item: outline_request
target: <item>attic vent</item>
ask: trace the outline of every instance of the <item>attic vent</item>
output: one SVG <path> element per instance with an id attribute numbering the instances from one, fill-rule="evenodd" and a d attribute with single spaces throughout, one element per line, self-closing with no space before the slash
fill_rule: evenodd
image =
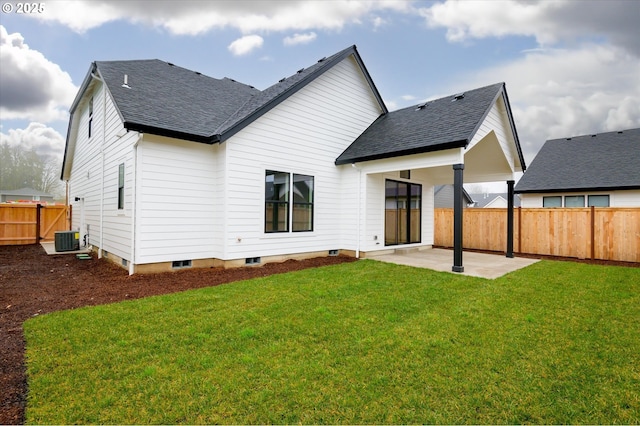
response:
<path id="1" fill-rule="evenodd" d="M 280 81 L 279 79 L 279 83 L 281 83 L 285 81 L 286 80 L 286 76 L 284 79 L 283 77 Z"/>
<path id="2" fill-rule="evenodd" d="M 417 106 L 416 111 L 424 109 L 429 104 L 426 102 Z"/>
<path id="3" fill-rule="evenodd" d="M 176 66 L 172 63 L 167 63 L 168 65 L 174 67 L 172 66 Z"/>
<path id="4" fill-rule="evenodd" d="M 318 60 L 318 64 L 320 62 L 324 62 L 322 61 L 326 60 L 326 57 L 324 57 Z"/>
<path id="5" fill-rule="evenodd" d="M 572 140 L 572 138 L 566 138 L 567 142 L 568 141 Z"/>
<path id="6" fill-rule="evenodd" d="M 452 100 L 453 101 L 455 101 L 463 99 L 465 95 L 464 93 L 459 93 L 455 95 L 454 96 Z"/>
<path id="7" fill-rule="evenodd" d="M 616 133 L 620 134 L 623 134 L 623 131 L 619 131 Z"/>
<path id="8" fill-rule="evenodd" d="M 298 74 L 303 72 L 304 70 L 304 68 L 302 68 L 296 72 L 298 73 Z"/>
<path id="9" fill-rule="evenodd" d="M 597 134 L 594 134 L 590 136 L 592 137 L 592 138 L 597 136 Z"/>
<path id="10" fill-rule="evenodd" d="M 195 74 L 200 75 L 201 75 L 201 72 L 195 71 Z"/>

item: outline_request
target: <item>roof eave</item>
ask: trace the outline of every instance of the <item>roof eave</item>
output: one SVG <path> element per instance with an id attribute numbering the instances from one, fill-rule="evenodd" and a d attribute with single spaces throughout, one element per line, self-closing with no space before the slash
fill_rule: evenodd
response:
<path id="1" fill-rule="evenodd" d="M 211 136 L 193 134 L 185 132 L 163 128 L 132 122 L 124 122 L 124 126 L 127 130 L 160 136 L 178 139 L 207 144 L 213 144 L 219 142 L 219 135 L 209 135 Z"/>
<path id="2" fill-rule="evenodd" d="M 410 155 L 413 155 L 439 151 L 450 149 L 466 147 L 470 142 L 466 139 L 462 140 L 454 141 L 441 144 L 399 151 L 371 155 L 365 156 L 341 158 L 339 157 L 335 161 L 335 165 L 340 165 L 358 163 L 362 162 L 393 158 Z"/>
<path id="3" fill-rule="evenodd" d="M 542 194 L 549 193 L 556 193 L 577 192 L 600 191 L 607 191 L 630 190 L 636 190 L 640 189 L 640 185 L 629 185 L 625 186 L 601 186 L 585 187 L 577 188 L 573 187 L 561 188 L 546 189 L 542 188 L 532 189 L 528 189 L 522 190 L 514 189 L 514 193 L 523 194 L 527 194 L 538 193 Z"/>
<path id="4" fill-rule="evenodd" d="M 510 124 L 515 141 L 517 151 L 522 170 L 523 172 L 526 171 L 526 165 L 522 150 L 517 132 L 515 125 L 506 88 L 506 84 L 504 82 L 502 85 L 502 92 L 505 99 L 505 104 Z"/>

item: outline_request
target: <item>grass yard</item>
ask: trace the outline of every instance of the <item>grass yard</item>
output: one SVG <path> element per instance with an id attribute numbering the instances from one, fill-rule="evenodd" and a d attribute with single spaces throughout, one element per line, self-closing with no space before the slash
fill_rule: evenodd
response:
<path id="1" fill-rule="evenodd" d="M 59 312 L 25 321 L 29 392 L 26 423 L 191 424 L 231 423 L 235 424 L 298 423 L 312 424 L 419 423 L 477 424 L 516 423 L 640 424 L 640 268 L 607 267 L 566 262 L 543 261 L 494 281 L 365 260 L 358 262 L 291 273 L 198 290 L 102 306 Z"/>

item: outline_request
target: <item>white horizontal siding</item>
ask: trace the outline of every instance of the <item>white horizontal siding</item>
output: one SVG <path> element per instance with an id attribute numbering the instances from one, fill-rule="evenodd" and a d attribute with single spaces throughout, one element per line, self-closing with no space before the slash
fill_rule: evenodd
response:
<path id="1" fill-rule="evenodd" d="M 413 245 L 432 245 L 434 237 L 433 222 L 434 218 L 433 209 L 433 190 L 434 186 L 430 181 L 427 169 L 411 170 L 411 180 L 401 179 L 398 172 L 391 172 L 369 175 L 367 176 L 366 203 L 366 229 L 361 238 L 361 250 L 370 252 L 372 251 L 388 249 L 385 245 L 385 183 L 387 179 L 422 184 L 422 210 L 421 233 L 421 242 Z"/>
<path id="2" fill-rule="evenodd" d="M 543 194 L 539 193 L 531 193 L 519 194 L 521 199 L 521 206 L 524 208 L 539 208 L 543 207 L 543 198 L 547 196 L 562 196 L 564 200 L 564 196 L 577 196 L 581 195 L 585 197 L 585 205 L 587 204 L 589 195 L 609 195 L 610 207 L 640 207 L 640 190 L 619 190 L 617 191 L 598 191 L 576 192 L 552 193 L 547 193 Z"/>
<path id="3" fill-rule="evenodd" d="M 125 259 L 129 259 L 131 252 L 131 232 L 133 173 L 132 152 L 131 148 L 137 137 L 136 133 L 123 133 L 124 128 L 114 104 L 111 98 L 101 85 L 97 85 L 95 89 L 88 91 L 83 102 L 76 112 L 79 116 L 78 130 L 69 182 L 70 190 L 70 201 L 73 206 L 73 229 L 79 229 L 83 234 L 89 226 L 89 243 L 113 253 Z M 117 210 L 118 168 L 119 163 L 125 163 L 125 209 Z M 93 95 L 93 107 L 92 136 L 88 137 L 89 119 L 89 98 Z M 76 196 L 82 200 L 75 201 Z"/>
<path id="4" fill-rule="evenodd" d="M 220 219 L 219 187 L 221 185 L 216 154 L 220 147 L 148 135 L 138 145 L 138 183 L 136 197 L 136 263 L 140 264 L 204 258 L 220 257 L 222 252 L 220 236 L 215 234 L 221 230 L 215 221 Z"/>
<path id="5" fill-rule="evenodd" d="M 368 85 L 359 68 L 352 58 L 347 58 L 258 119 L 226 142 L 227 147 L 226 226 L 225 238 L 226 248 L 225 258 L 229 259 L 320 251 L 341 248 L 341 233 L 348 221 L 351 228 L 355 226 L 356 216 L 349 211 L 350 206 L 341 206 L 344 167 L 335 167 L 334 161 L 381 113 Z M 314 176 L 314 232 L 266 234 L 264 230 L 264 189 L 265 169 Z M 349 179 L 354 177 L 353 171 L 348 171 Z"/>

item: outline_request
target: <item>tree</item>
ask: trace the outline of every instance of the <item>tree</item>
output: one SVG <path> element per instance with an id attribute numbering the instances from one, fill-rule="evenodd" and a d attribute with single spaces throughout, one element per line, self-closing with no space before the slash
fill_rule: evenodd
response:
<path id="1" fill-rule="evenodd" d="M 46 192 L 59 197 L 64 194 L 64 187 L 58 176 L 61 166 L 59 160 L 51 157 L 45 157 L 41 156 L 33 149 L 27 150 L 20 146 L 10 146 L 6 141 L 0 144 L 0 189 L 8 190 L 12 190 L 24 188 L 32 188 L 41 191 Z"/>

